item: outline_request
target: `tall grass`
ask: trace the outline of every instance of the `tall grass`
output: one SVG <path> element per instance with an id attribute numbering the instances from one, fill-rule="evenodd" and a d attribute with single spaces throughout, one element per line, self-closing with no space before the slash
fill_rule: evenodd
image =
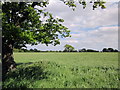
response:
<path id="1" fill-rule="evenodd" d="M 8 76 L 4 82 L 3 83 L 3 88 L 118 88 L 119 81 L 118 74 L 119 68 L 118 70 L 117 63 L 117 53 L 72 53 L 15 53 L 15 58 L 18 64 L 19 64 L 17 69 L 14 71 L 10 72 Z"/>
<path id="2" fill-rule="evenodd" d="M 46 61 L 55 62 L 57 63 L 66 65 L 71 66 L 71 65 L 74 66 L 93 66 L 91 67 L 96 66 L 111 66 L 118 67 L 118 53 L 101 53 L 103 52 L 99 53 L 95 52 L 91 53 L 87 52 L 89 53 L 14 53 L 14 56 L 17 63 L 26 63 L 31 62 Z"/>

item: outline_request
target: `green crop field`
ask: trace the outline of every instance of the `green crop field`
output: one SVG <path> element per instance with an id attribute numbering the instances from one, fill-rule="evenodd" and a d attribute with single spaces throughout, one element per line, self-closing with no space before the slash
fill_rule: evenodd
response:
<path id="1" fill-rule="evenodd" d="M 18 64 L 17 69 L 9 73 L 9 77 L 3 82 L 3 88 L 118 88 L 119 81 L 118 74 L 119 69 L 118 68 L 118 53 L 106 53 L 98 52 L 100 53 L 95 52 L 91 53 L 56 53 L 49 53 L 43 52 L 45 53 L 14 53 L 14 56 L 15 60 L 17 63 Z"/>

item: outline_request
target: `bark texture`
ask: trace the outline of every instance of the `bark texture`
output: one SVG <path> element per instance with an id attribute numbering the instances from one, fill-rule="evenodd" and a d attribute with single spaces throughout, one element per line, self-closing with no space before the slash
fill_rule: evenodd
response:
<path id="1" fill-rule="evenodd" d="M 13 44 L 15 44 L 11 41 L 7 42 L 7 43 L 2 45 L 2 68 L 3 80 L 3 82 L 8 72 L 16 68 L 16 64 L 14 60 L 13 53 Z"/>

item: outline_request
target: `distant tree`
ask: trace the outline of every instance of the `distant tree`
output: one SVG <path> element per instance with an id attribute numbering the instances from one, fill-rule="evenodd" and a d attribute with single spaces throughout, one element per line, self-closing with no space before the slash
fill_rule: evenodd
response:
<path id="1" fill-rule="evenodd" d="M 30 52 L 34 52 L 34 49 L 30 49 Z"/>
<path id="2" fill-rule="evenodd" d="M 59 52 L 62 52 L 60 49 Z"/>
<path id="3" fill-rule="evenodd" d="M 77 50 L 73 50 L 72 52 L 79 52 Z"/>
<path id="4" fill-rule="evenodd" d="M 24 50 L 20 49 L 18 49 L 14 48 L 13 51 L 16 52 L 24 52 Z"/>
<path id="5" fill-rule="evenodd" d="M 102 52 L 108 52 L 107 48 L 103 48 Z"/>
<path id="6" fill-rule="evenodd" d="M 119 52 L 116 48 L 114 51 L 115 52 Z"/>
<path id="7" fill-rule="evenodd" d="M 100 52 L 95 50 L 89 49 L 87 49 L 86 52 Z"/>
<path id="8" fill-rule="evenodd" d="M 72 52 L 74 49 L 74 47 L 70 45 L 67 44 L 63 47 L 65 48 L 64 51 L 67 52 Z"/>
<path id="9" fill-rule="evenodd" d="M 25 52 L 29 52 L 29 50 L 25 49 L 20 49 L 23 50 Z"/>
<path id="10" fill-rule="evenodd" d="M 117 49 L 109 48 L 103 48 L 102 52 L 118 52 L 118 50 Z"/>
<path id="11" fill-rule="evenodd" d="M 79 49 L 78 52 L 81 52 L 81 49 Z"/>
<path id="12" fill-rule="evenodd" d="M 108 52 L 114 52 L 114 49 L 112 48 L 108 48 Z"/>
<path id="13" fill-rule="evenodd" d="M 80 52 L 86 52 L 86 49 L 84 48 L 80 50 L 82 51 Z"/>
<path id="14" fill-rule="evenodd" d="M 37 52 L 37 49 L 34 49 L 34 52 Z"/>

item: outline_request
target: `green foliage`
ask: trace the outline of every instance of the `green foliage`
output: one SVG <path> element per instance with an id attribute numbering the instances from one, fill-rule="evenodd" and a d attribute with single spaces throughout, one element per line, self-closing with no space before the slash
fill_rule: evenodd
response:
<path id="1" fill-rule="evenodd" d="M 103 48 L 102 52 L 118 52 L 118 50 L 117 49 L 109 48 Z"/>
<path id="2" fill-rule="evenodd" d="M 65 48 L 64 52 L 72 52 L 74 49 L 74 47 L 70 45 L 67 44 L 63 47 Z"/>
<path id="3" fill-rule="evenodd" d="M 9 77 L 3 82 L 3 88 L 118 88 L 119 79 L 118 78 L 118 73 L 117 73 L 119 69 L 116 68 L 111 66 L 111 67 L 98 66 L 94 67 L 84 66 L 70 66 L 70 64 L 68 68 L 66 65 L 64 65 L 58 64 L 54 62 L 45 61 L 42 61 L 33 63 L 28 63 L 21 65 L 19 65 L 17 70 L 14 71 L 9 73 Z"/>
<path id="4" fill-rule="evenodd" d="M 55 18 L 52 15 L 52 14 L 44 10 L 44 7 L 47 7 L 48 3 L 49 5 L 49 0 L 44 0 L 41 2 L 6 2 L 2 3 L 2 26 L 3 32 L 2 36 L 4 40 L 3 39 L 3 44 L 5 44 L 8 42 L 13 41 L 14 43 L 14 47 L 17 48 L 25 47 L 26 44 L 37 45 L 38 43 L 47 44 L 45 45 L 51 44 L 55 45 L 60 44 L 59 39 L 59 35 L 62 37 L 69 37 L 70 35 L 70 30 L 66 27 L 61 24 L 61 23 L 65 21 L 63 19 Z M 70 7 L 74 8 L 72 9 L 74 10 L 76 6 L 76 1 L 74 0 L 60 0 L 62 1 L 67 5 Z M 102 9 L 105 8 L 104 3 L 106 2 L 102 2 L 98 0 L 97 2 L 93 1 L 93 9 L 97 8 L 98 6 L 102 8 Z M 86 1 L 82 0 L 79 0 L 79 3 L 83 5 L 83 8 L 87 7 L 86 6 Z M 41 7 L 41 9 L 36 8 L 36 6 L 39 7 Z M 45 18 L 44 19 L 44 20 L 41 19 Z"/>
<path id="5" fill-rule="evenodd" d="M 2 20 L 3 34 L 2 34 L 4 39 L 3 42 L 3 44 L 7 43 L 9 41 L 14 41 L 14 47 L 17 48 L 25 47 L 26 44 L 37 45 L 39 43 L 45 43 L 46 45 L 51 44 L 55 45 L 60 44 L 58 36 L 61 35 L 63 37 L 68 37 L 70 36 L 69 32 L 71 31 L 66 27 L 61 24 L 61 23 L 65 21 L 63 19 L 55 18 L 52 15 L 52 14 L 44 10 L 44 8 L 39 9 L 35 7 L 37 6 L 39 7 L 43 7 L 47 6 L 48 3 L 46 1 L 44 2 L 35 2 L 31 3 L 23 2 L 6 2 L 2 4 L 2 8 L 3 16 Z M 41 19 L 44 18 L 44 20 Z"/>
<path id="6" fill-rule="evenodd" d="M 76 6 L 76 3 L 78 3 L 82 5 L 83 7 L 83 9 L 85 9 L 87 4 L 87 0 L 60 0 L 62 1 L 67 5 L 74 10 L 75 10 Z M 90 0 L 90 3 L 93 3 L 93 10 L 99 7 L 102 9 L 105 9 L 107 7 L 103 4 L 105 4 L 105 1 L 95 0 Z"/>
<path id="7" fill-rule="evenodd" d="M 14 47 L 13 52 L 24 52 L 24 50 L 20 49 L 15 49 Z"/>

